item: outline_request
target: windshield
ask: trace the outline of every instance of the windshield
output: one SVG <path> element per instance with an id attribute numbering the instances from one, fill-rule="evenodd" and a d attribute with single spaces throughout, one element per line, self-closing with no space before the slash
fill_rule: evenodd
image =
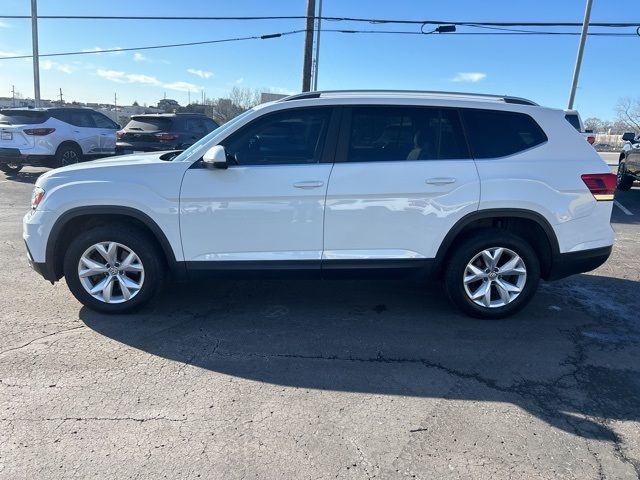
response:
<path id="1" fill-rule="evenodd" d="M 124 130 L 151 131 L 156 131 L 169 130 L 171 126 L 171 119 L 164 117 L 147 117 L 138 116 L 132 117 L 131 121 L 125 126 Z"/>
<path id="2" fill-rule="evenodd" d="M 231 120 L 220 126 L 198 141 L 172 160 L 175 161 L 186 161 L 190 159 L 198 159 L 203 156 L 209 145 L 208 145 L 211 139 L 236 125 L 238 123 L 245 117 L 252 113 L 256 109 L 251 109 L 244 112 Z"/>

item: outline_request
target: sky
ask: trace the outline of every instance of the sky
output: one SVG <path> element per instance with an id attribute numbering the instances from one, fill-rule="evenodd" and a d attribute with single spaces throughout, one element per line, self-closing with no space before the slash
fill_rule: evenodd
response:
<path id="1" fill-rule="evenodd" d="M 460 91 L 514 95 L 529 98 L 547 107 L 566 108 L 579 40 L 577 36 L 380 35 L 323 33 L 321 37 L 318 89 L 373 88 Z M 190 99 L 223 96 L 235 86 L 279 93 L 300 92 L 304 37 L 303 33 L 279 38 L 135 52 L 103 53 L 40 59 L 42 98 L 55 99 L 61 87 L 65 100 L 112 103 L 117 92 L 118 104 L 154 104 L 165 95 L 184 104 Z M 40 53 L 83 51 L 211 40 L 249 35 L 274 33 L 304 28 L 304 20 L 252 21 L 103 21 L 41 19 L 39 23 Z M 394 0 L 323 0 L 323 15 L 405 19 L 432 19 L 450 21 L 582 21 L 586 0 L 539 0 L 535 2 L 486 0 Z M 640 97 L 640 64 L 631 54 L 640 50 L 639 37 L 588 37 L 575 105 L 583 117 L 615 118 L 615 105 L 620 97 Z M 237 0 L 232 1 L 186 0 L 177 1 L 141 0 L 111 0 L 107 2 L 71 0 L 38 0 L 39 15 L 145 15 L 212 16 L 305 15 L 306 0 Z M 0 18 L 0 57 L 31 53 L 31 20 Z M 12 85 L 25 97 L 33 97 L 33 77 L 31 60 L 0 60 L 0 96 L 11 96 Z M 594 0 L 591 21 L 640 22 L 637 0 Z M 325 21 L 322 28 L 419 30 L 419 26 L 357 24 Z M 3 0 L 0 15 L 30 15 L 29 0 Z"/>

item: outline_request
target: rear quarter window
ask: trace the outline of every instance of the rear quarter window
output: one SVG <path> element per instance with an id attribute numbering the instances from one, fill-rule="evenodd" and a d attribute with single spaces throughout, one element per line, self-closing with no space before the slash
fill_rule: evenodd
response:
<path id="1" fill-rule="evenodd" d="M 581 130 L 580 122 L 579 118 L 577 114 L 567 114 L 566 113 L 565 118 L 576 130 L 580 132 Z"/>
<path id="2" fill-rule="evenodd" d="M 547 136 L 533 118 L 525 114 L 514 112 L 487 110 L 463 109 L 462 113 L 471 149 L 475 158 L 496 158 L 515 154 L 541 144 L 547 141 Z"/>
<path id="3" fill-rule="evenodd" d="M 9 125 L 40 124 L 49 118 L 49 113 L 41 111 L 17 110 L 0 110 L 0 124 Z"/>

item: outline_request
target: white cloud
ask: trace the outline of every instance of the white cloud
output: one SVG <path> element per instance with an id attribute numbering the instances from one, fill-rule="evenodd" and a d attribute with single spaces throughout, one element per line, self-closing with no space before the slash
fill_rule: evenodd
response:
<path id="1" fill-rule="evenodd" d="M 113 82 L 118 83 L 135 83 L 139 84 L 157 86 L 161 85 L 161 82 L 155 77 L 142 74 L 138 74 L 128 73 L 121 71 L 101 69 L 97 69 L 96 75 Z"/>
<path id="2" fill-rule="evenodd" d="M 0 57 L 10 57 L 23 55 L 19 52 L 13 51 L 8 51 L 0 50 Z"/>
<path id="3" fill-rule="evenodd" d="M 190 68 L 186 70 L 189 73 L 204 79 L 208 79 L 214 75 L 213 72 L 205 71 L 198 69 L 194 69 Z"/>
<path id="4" fill-rule="evenodd" d="M 81 51 L 86 52 L 94 52 L 98 55 L 102 55 L 103 53 L 100 52 L 104 52 L 104 54 L 112 55 L 120 55 L 124 53 L 125 52 L 117 51 L 122 49 L 122 47 L 113 47 L 109 48 L 93 47 L 95 48 L 88 49 L 84 49 Z M 105 50 L 117 50 L 115 51 L 109 52 L 105 52 Z"/>
<path id="5" fill-rule="evenodd" d="M 4 21 L 0 20 L 0 28 L 11 28 L 11 24 L 8 23 Z"/>
<path id="6" fill-rule="evenodd" d="M 473 83 L 478 82 L 482 80 L 488 76 L 484 73 L 478 72 L 460 72 L 454 77 L 453 77 L 452 81 L 457 82 L 469 82 Z"/>
<path id="7" fill-rule="evenodd" d="M 202 90 L 200 86 L 188 82 L 180 81 L 169 83 L 163 85 L 165 88 L 173 90 L 186 92 L 191 91 L 197 91 Z"/>
<path id="8" fill-rule="evenodd" d="M 241 77 L 239 78 L 235 81 L 236 85 L 237 83 L 238 85 L 243 83 L 245 78 Z"/>
<path id="9" fill-rule="evenodd" d="M 138 52 L 135 52 L 133 55 L 133 60 L 137 62 L 149 62 L 150 60 L 149 58 L 142 54 Z"/>
<path id="10" fill-rule="evenodd" d="M 76 69 L 72 65 L 66 64 L 62 64 L 48 60 L 43 60 L 40 64 L 43 70 L 55 70 L 63 73 L 70 74 Z"/>

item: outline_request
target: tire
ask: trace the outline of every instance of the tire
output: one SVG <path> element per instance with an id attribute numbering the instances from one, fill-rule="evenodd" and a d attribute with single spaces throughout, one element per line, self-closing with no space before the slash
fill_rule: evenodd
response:
<path id="1" fill-rule="evenodd" d="M 627 191 L 631 189 L 633 185 L 634 181 L 633 177 L 628 176 L 625 172 L 626 168 L 625 163 L 621 162 L 618 167 L 616 182 L 617 189 L 621 191 Z"/>
<path id="2" fill-rule="evenodd" d="M 106 313 L 122 313 L 134 310 L 149 301 L 163 286 L 165 274 L 165 266 L 161 252 L 152 238 L 138 229 L 122 225 L 99 226 L 81 233 L 69 244 L 64 260 L 63 269 L 67 284 L 73 295 L 84 305 L 90 309 Z M 87 274 L 90 269 L 96 274 L 80 277 L 81 267 Z M 88 289 L 98 286 L 97 290 L 92 295 Z M 127 258 L 131 260 L 127 268 L 124 263 Z M 97 245 L 102 245 L 103 253 L 101 253 Z M 132 251 L 135 258 L 128 256 Z"/>
<path id="3" fill-rule="evenodd" d="M 0 171 L 10 175 L 16 174 L 21 171 L 23 167 L 22 165 L 18 165 L 10 163 L 6 164 L 0 164 Z"/>
<path id="4" fill-rule="evenodd" d="M 537 255 L 531 245 L 519 236 L 500 229 L 483 229 L 471 233 L 469 238 L 454 246 L 454 251 L 449 257 L 445 272 L 444 285 L 448 296 L 452 303 L 468 315 L 479 318 L 492 319 L 503 318 L 514 314 L 523 308 L 531 299 L 536 292 L 540 277 L 540 265 Z M 498 248 L 503 249 L 497 263 L 497 271 L 487 272 L 486 257 L 481 253 L 487 251 L 494 258 Z M 504 276 L 500 274 L 500 269 L 512 261 L 514 275 Z M 486 291 L 488 282 L 489 300 L 490 307 L 486 305 L 488 298 L 484 295 L 474 301 L 471 296 Z M 476 281 L 472 281 L 475 271 L 470 265 L 481 272 Z M 521 263 L 515 261 L 515 256 L 519 257 Z M 513 288 L 521 290 L 517 293 Z M 520 273 L 524 268 L 525 274 Z"/>
<path id="5" fill-rule="evenodd" d="M 83 155 L 81 150 L 76 144 L 70 143 L 64 143 L 59 146 L 55 154 L 56 165 L 59 167 L 70 165 L 83 161 Z"/>

